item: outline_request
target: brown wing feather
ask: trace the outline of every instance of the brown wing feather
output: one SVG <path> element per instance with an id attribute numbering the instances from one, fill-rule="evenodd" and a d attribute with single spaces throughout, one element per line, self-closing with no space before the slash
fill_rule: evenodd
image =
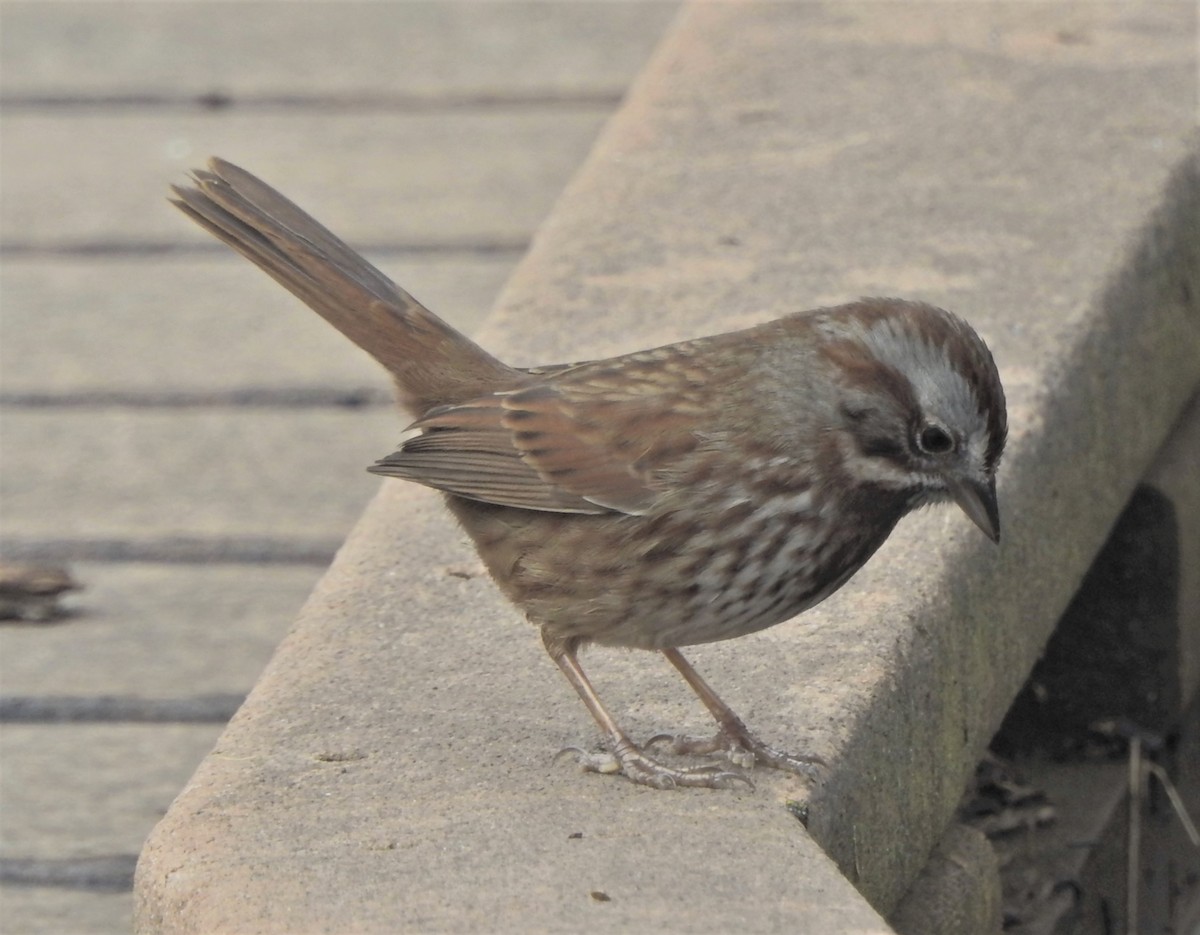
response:
<path id="1" fill-rule="evenodd" d="M 422 432 L 371 469 L 376 473 L 402 477 L 469 498 L 527 509 L 566 512 L 599 513 L 609 511 L 643 515 L 667 492 L 661 469 L 695 449 L 699 443 L 692 414 L 682 402 L 680 368 L 669 366 L 684 351 L 663 349 L 606 362 L 602 361 L 546 372 L 544 382 L 517 391 L 499 393 L 431 411 L 411 427 Z"/>
<path id="2" fill-rule="evenodd" d="M 571 393 L 572 385 L 542 384 L 504 397 L 502 425 L 511 433 L 512 443 L 522 458 L 545 482 L 590 502 L 613 511 L 640 514 L 650 509 L 661 493 L 653 488 L 647 475 L 636 462 L 646 449 L 633 435 L 618 441 L 613 425 L 597 418 L 596 407 L 613 408 L 595 398 Z"/>
<path id="3" fill-rule="evenodd" d="M 524 461 L 513 443 L 512 433 L 502 426 L 502 409 L 491 397 L 462 406 L 443 407 L 415 424 L 423 432 L 404 443 L 399 450 L 368 469 L 377 474 L 407 479 L 471 499 L 527 509 L 557 512 L 596 513 L 607 512 L 604 508 L 550 484 L 532 467 Z"/>

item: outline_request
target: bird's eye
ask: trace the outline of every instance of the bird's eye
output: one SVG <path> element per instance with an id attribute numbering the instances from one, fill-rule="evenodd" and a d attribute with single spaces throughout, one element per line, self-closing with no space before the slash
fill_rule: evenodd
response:
<path id="1" fill-rule="evenodd" d="M 917 437 L 917 445 L 923 453 L 937 455 L 946 453 L 952 450 L 954 446 L 954 441 L 947 431 L 940 426 L 934 424 L 930 424 L 921 429 Z"/>

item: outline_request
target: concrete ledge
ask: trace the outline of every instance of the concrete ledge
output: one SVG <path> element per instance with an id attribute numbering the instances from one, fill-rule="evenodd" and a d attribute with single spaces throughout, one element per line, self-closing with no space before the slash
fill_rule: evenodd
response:
<path id="1" fill-rule="evenodd" d="M 974 829 L 957 823 L 951 825 L 934 850 L 926 866 L 888 920 L 900 935 L 998 935 L 1002 930 L 1001 896 L 998 859 L 986 836 Z"/>
<path id="2" fill-rule="evenodd" d="M 1192 5 L 1014 5 L 698 4 L 685 12 L 555 210 L 479 338 L 515 364 L 595 356 L 714 330 L 861 293 L 901 293 L 953 307 L 974 321 L 996 350 L 1010 399 L 1011 444 L 1000 482 L 1006 539 L 998 552 L 948 509 L 912 517 L 844 591 L 794 623 L 692 654 L 698 667 L 767 739 L 822 755 L 832 766 L 808 798 L 808 834 L 783 805 L 808 793 L 800 782 L 760 773 L 757 792 L 663 794 L 549 764 L 559 745 L 595 736 L 586 714 L 486 578 L 432 496 L 391 485 L 373 502 L 243 709 L 147 843 L 138 870 L 139 932 L 730 929 L 878 933 L 945 830 L 965 780 L 1132 489 L 1200 380 L 1199 161 L 1193 139 L 1196 11 Z M 587 660 L 602 695 L 636 737 L 667 726 L 701 731 L 707 721 L 657 661 L 641 655 L 596 653 Z"/>

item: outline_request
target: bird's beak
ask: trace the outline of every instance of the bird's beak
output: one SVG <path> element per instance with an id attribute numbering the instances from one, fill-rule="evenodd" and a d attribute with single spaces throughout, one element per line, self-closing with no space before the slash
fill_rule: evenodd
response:
<path id="1" fill-rule="evenodd" d="M 997 497 L 994 477 L 986 483 L 951 478 L 947 480 L 948 488 L 954 500 L 972 521 L 994 542 L 998 542 L 1000 537 L 1000 528 Z"/>

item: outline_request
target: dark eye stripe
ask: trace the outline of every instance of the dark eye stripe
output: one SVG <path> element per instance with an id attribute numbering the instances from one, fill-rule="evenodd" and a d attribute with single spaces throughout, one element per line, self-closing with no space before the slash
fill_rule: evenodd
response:
<path id="1" fill-rule="evenodd" d="M 860 449 L 862 454 L 868 457 L 876 457 L 904 463 L 906 454 L 901 444 L 888 437 L 876 436 L 860 439 Z"/>

